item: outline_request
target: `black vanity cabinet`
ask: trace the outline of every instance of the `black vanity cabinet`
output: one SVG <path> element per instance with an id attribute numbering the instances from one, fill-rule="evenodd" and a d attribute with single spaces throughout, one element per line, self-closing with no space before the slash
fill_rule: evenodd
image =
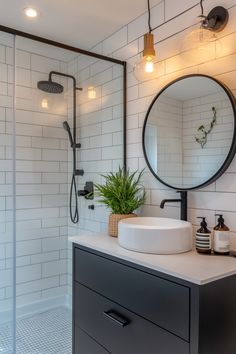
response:
<path id="1" fill-rule="evenodd" d="M 103 354 L 107 353 L 118 354 L 236 354 L 236 277 L 232 276 L 200 286 L 135 264 L 79 245 L 73 244 L 73 354 Z"/>

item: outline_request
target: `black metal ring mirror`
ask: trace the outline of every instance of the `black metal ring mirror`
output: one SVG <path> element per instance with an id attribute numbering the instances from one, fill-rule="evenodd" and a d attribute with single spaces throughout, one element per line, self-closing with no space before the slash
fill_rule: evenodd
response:
<path id="1" fill-rule="evenodd" d="M 168 187 L 179 190 L 190 190 L 202 188 L 213 182 L 222 175 L 229 166 L 236 152 L 236 103 L 233 94 L 226 86 L 214 78 L 204 75 L 197 74 L 182 77 L 172 82 L 162 89 L 153 100 L 146 115 L 143 130 L 143 151 L 148 166 L 153 175 L 161 182 Z"/>

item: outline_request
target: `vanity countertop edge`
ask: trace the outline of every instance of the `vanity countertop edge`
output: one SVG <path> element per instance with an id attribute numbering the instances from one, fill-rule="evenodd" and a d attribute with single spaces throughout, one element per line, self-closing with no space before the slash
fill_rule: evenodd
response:
<path id="1" fill-rule="evenodd" d="M 69 241 L 73 243 L 117 258 L 123 260 L 160 272 L 199 285 L 203 285 L 236 274 L 236 258 L 228 256 L 201 255 L 194 251 L 179 254 L 165 255 L 161 255 L 140 253 L 124 249 L 118 243 L 118 239 L 101 233 L 91 234 L 85 234 L 69 237 Z"/>

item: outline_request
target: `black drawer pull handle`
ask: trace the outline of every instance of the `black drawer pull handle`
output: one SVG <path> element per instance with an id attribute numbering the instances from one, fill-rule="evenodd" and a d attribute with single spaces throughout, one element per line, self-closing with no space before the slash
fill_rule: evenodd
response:
<path id="1" fill-rule="evenodd" d="M 122 328 L 128 325 L 129 323 L 129 321 L 127 319 L 113 311 L 109 311 L 105 312 L 105 310 L 103 313 L 105 317 L 112 321 L 112 322 L 120 327 L 122 327 Z"/>

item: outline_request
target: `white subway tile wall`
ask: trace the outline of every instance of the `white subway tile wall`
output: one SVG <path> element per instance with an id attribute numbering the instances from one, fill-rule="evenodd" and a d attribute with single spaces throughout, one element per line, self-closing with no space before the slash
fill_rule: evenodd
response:
<path id="1" fill-rule="evenodd" d="M 229 152 L 233 137 L 234 121 L 233 112 L 228 97 L 220 90 L 220 92 L 215 94 L 207 95 L 198 98 L 187 100 L 183 102 L 183 154 L 184 158 L 183 171 L 183 185 L 188 186 L 201 184 L 203 180 L 205 180 L 215 174 L 224 161 Z M 208 129 L 213 118 L 212 106 L 216 111 L 216 123 L 211 132 L 207 137 L 207 142 L 203 148 L 195 141 L 194 137 L 199 135 L 198 128 L 202 125 Z"/>
<path id="2" fill-rule="evenodd" d="M 123 166 L 123 66 L 95 59 L 84 60 L 84 56 L 78 56 L 69 63 L 69 73 L 73 75 L 77 78 L 77 85 L 84 90 L 78 94 L 78 111 L 77 116 L 78 140 L 82 145 L 78 155 L 78 160 L 79 168 L 84 169 L 84 176 L 78 178 L 79 185 L 79 189 L 83 189 L 86 181 L 92 181 L 99 184 L 103 179 L 100 175 L 113 171 L 117 171 L 119 166 Z M 73 225 L 68 218 L 68 226 L 69 236 L 83 232 L 102 232 L 107 230 L 108 211 L 100 204 L 96 200 L 87 200 L 83 198 L 79 198 L 79 202 L 80 220 L 78 225 Z M 68 263 L 69 275 L 68 280 L 69 284 L 67 293 L 71 294 L 71 245 L 68 243 Z M 117 45 L 119 45 L 121 39 L 126 41 L 126 34 L 122 31 L 116 34 Z M 96 94 L 95 98 L 89 98 L 89 91 L 91 86 Z M 106 45 L 109 49 L 110 43 L 115 50 L 116 44 L 108 41 Z M 90 204 L 95 204 L 95 210 L 87 209 Z M 69 179 L 71 172 L 71 163 L 68 170 Z"/>
<path id="3" fill-rule="evenodd" d="M 53 52 L 51 47 L 43 45 L 36 55 L 33 51 L 32 42 L 25 39 L 17 38 L 16 43 L 16 221 L 16 283 L 17 307 L 25 306 L 34 301 L 41 301 L 47 298 L 66 295 L 67 291 L 67 234 L 68 186 L 67 182 L 68 144 L 68 137 L 62 126 L 62 122 L 68 118 L 68 99 L 66 95 L 52 97 L 48 94 L 42 92 L 37 89 L 37 81 L 42 79 L 47 80 L 50 70 L 67 71 L 67 62 L 71 55 L 63 61 L 56 59 L 61 57 L 59 49 Z M 13 92 L 12 88 L 13 74 L 13 55 L 12 44 L 7 35 L 0 33 L 0 59 L 1 63 L 0 74 L 0 82 L 2 89 L 0 93 L 0 158 L 1 170 L 0 187 L 1 201 L 0 259 L 1 263 L 0 274 L 1 283 L 0 312 L 10 310 L 12 305 L 11 301 L 12 293 L 12 198 L 12 142 Z M 60 82 L 67 88 L 67 81 L 59 78 Z M 42 100 L 47 100 L 47 107 L 43 108 Z"/>
<path id="4" fill-rule="evenodd" d="M 180 76 L 195 73 L 199 73 L 211 75 L 226 84 L 235 94 L 236 84 L 236 49 L 235 45 L 236 27 L 236 0 L 224 0 L 220 2 L 216 0 L 204 0 L 204 7 L 206 13 L 216 6 L 225 6 L 229 12 L 229 21 L 227 27 L 221 32 L 217 34 L 219 40 L 211 45 L 206 55 L 197 55 L 196 51 L 190 52 L 186 56 L 182 51 L 182 44 L 185 37 L 196 25 L 200 21 L 197 17 L 201 12 L 198 1 L 194 0 L 177 1 L 163 0 L 161 3 L 152 8 L 151 24 L 153 28 L 157 27 L 154 31 L 157 53 L 163 73 L 158 79 L 139 83 L 133 75 L 133 65 L 140 58 L 140 54 L 143 48 L 143 34 L 147 32 L 147 12 L 125 26 L 113 35 L 98 44 L 95 48 L 100 48 L 102 54 L 108 54 L 128 62 L 128 73 L 127 77 L 128 93 L 127 141 L 128 167 L 132 170 L 146 168 L 143 182 L 148 192 L 148 199 L 142 210 L 144 215 L 175 217 L 179 218 L 179 209 L 177 205 L 166 206 L 164 210 L 159 208 L 161 198 L 175 197 L 175 191 L 170 190 L 156 180 L 149 171 L 144 160 L 141 144 L 141 131 L 145 114 L 153 98 L 166 84 Z M 236 206 L 235 200 L 236 182 L 236 158 L 224 175 L 211 185 L 201 190 L 189 192 L 189 219 L 195 226 L 199 223 L 195 217 L 205 215 L 211 228 L 215 225 L 216 221 L 214 214 L 220 211 L 224 213 L 226 223 L 231 229 L 232 248 L 236 249 L 236 230 L 235 226 Z"/>
<path id="5" fill-rule="evenodd" d="M 16 169 L 17 191 L 17 301 L 19 306 L 32 302 L 70 293 L 71 250 L 66 237 L 81 232 L 102 232 L 107 230 L 108 211 L 96 201 L 79 200 L 80 216 L 79 228 L 70 223 L 68 216 L 68 185 L 71 175 L 71 153 L 70 148 L 67 157 L 68 143 L 67 136 L 60 124 L 71 115 L 71 104 L 66 105 L 72 94 L 67 92 L 63 100 L 40 93 L 36 88 L 37 81 L 46 79 L 50 70 L 68 71 L 76 76 L 79 86 L 83 87 L 83 91 L 78 93 L 77 117 L 79 142 L 83 145 L 78 154 L 78 165 L 85 170 L 84 176 L 78 178 L 79 186 L 82 190 L 86 181 L 103 182 L 99 174 L 116 170 L 122 163 L 121 133 L 122 129 L 122 68 L 107 62 L 83 56 L 76 56 L 64 51 L 59 53 L 57 49 L 17 37 L 17 90 L 16 135 L 17 153 Z M 199 20 L 200 9 L 197 1 L 188 0 L 174 3 L 168 0 L 164 0 L 152 9 L 152 28 L 157 27 L 154 31 L 161 75 L 158 79 L 141 83 L 137 82 L 133 74 L 133 65 L 139 59 L 143 46 L 143 35 L 147 30 L 147 12 L 136 19 L 91 49 L 97 52 L 127 61 L 128 65 L 127 83 L 128 87 L 127 148 L 128 166 L 132 171 L 146 168 L 143 181 L 148 193 L 146 205 L 142 209 L 143 215 L 158 216 L 179 217 L 179 207 L 175 205 L 167 205 L 163 210 L 159 208 L 161 199 L 175 196 L 175 191 L 168 189 L 154 178 L 147 168 L 142 151 L 142 128 L 146 112 L 153 98 L 161 88 L 172 80 L 185 74 L 198 73 L 212 75 L 226 84 L 236 94 L 236 49 L 235 45 L 236 27 L 236 0 L 224 0 L 219 4 L 229 9 L 229 22 L 224 31 L 218 34 L 220 40 L 210 45 L 209 55 L 182 55 L 182 43 L 185 37 Z M 5 34 L 0 34 L 0 218 L 0 278 L 4 280 L 0 284 L 0 312 L 10 306 L 11 288 L 11 267 L 12 245 L 9 239 L 12 218 L 11 203 L 12 184 L 11 139 L 13 63 L 11 38 Z M 189 220 L 196 226 L 198 216 L 206 215 L 210 228 L 217 222 L 214 213 L 219 212 L 224 213 L 226 223 L 231 229 L 232 246 L 236 249 L 236 226 L 235 222 L 236 208 L 235 198 L 236 186 L 236 159 L 224 175 L 216 182 L 204 189 L 189 193 Z M 216 0 L 205 0 L 204 4 L 206 12 L 220 3 Z M 88 99 L 87 90 L 90 85 L 96 88 L 96 99 Z M 48 107 L 47 114 L 41 104 L 43 99 L 47 99 Z M 89 210 L 87 205 L 95 203 L 95 210 Z M 66 87 L 68 82 L 59 79 Z"/>
<path id="6" fill-rule="evenodd" d="M 8 179 L 8 171 L 12 171 L 13 167 L 12 161 L 13 155 L 13 135 L 12 124 L 13 118 L 12 109 L 14 101 L 13 100 L 9 74 L 12 70 L 12 66 L 8 59 L 9 58 L 7 48 L 12 52 L 12 48 L 14 44 L 13 36 L 6 34 L 0 34 L 0 117 L 0 295 L 0 313 L 3 311 L 7 311 L 11 312 L 13 304 L 12 288 L 13 274 L 13 260 L 12 256 L 13 234 L 13 228 L 12 224 L 13 216 L 13 186 L 12 173 L 9 173 L 12 176 Z M 27 263 L 27 255 L 25 254 L 23 262 L 19 253 L 17 265 L 23 265 Z M 29 200 L 29 204 L 33 203 L 37 203 L 37 201 Z"/>
<path id="7" fill-rule="evenodd" d="M 155 173 L 159 171 L 159 177 L 168 184 L 177 186 L 182 186 L 183 170 L 182 166 L 183 162 L 182 143 L 183 120 L 182 113 L 182 101 L 168 97 L 169 96 L 164 94 L 158 98 L 158 99 L 153 106 L 148 119 L 146 128 L 145 139 L 145 145 L 148 158 Z"/>

